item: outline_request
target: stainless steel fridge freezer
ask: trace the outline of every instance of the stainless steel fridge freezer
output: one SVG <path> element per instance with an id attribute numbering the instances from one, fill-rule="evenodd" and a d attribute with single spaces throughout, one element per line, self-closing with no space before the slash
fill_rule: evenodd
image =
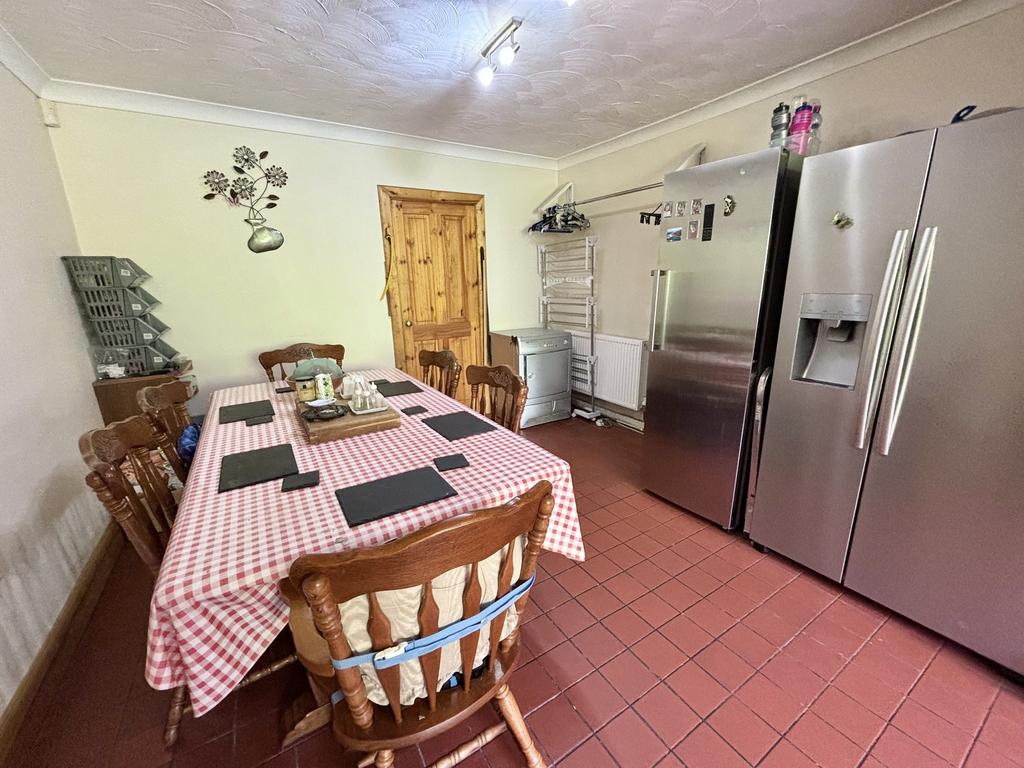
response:
<path id="1" fill-rule="evenodd" d="M 1024 219 L 1024 112 L 1016 111 L 816 157 L 805 164 L 769 410 L 756 488 L 751 538 L 1012 669 L 1024 674 L 1024 391 Z"/>
<path id="2" fill-rule="evenodd" d="M 662 223 L 658 267 L 653 273 L 653 299 L 643 440 L 642 483 L 648 490 L 728 529 L 739 524 L 745 497 L 751 416 L 758 377 L 773 358 L 785 270 L 785 257 L 794 206 L 801 158 L 775 148 L 666 175 L 663 191 L 666 213 Z"/>

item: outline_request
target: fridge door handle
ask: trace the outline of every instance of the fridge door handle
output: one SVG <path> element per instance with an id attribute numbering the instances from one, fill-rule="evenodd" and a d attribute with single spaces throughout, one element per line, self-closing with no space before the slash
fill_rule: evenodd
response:
<path id="1" fill-rule="evenodd" d="M 744 524 L 744 531 L 749 533 L 753 512 L 759 470 L 760 454 L 764 430 L 764 409 L 767 391 L 773 368 L 767 367 L 758 378 L 755 395 L 750 465 L 748 487 L 748 492 Z"/>
<path id="2" fill-rule="evenodd" d="M 913 360 L 917 338 L 923 314 L 928 282 L 932 265 L 937 234 L 937 227 L 927 227 L 923 231 L 909 280 L 906 308 L 901 312 L 896 331 L 895 347 L 893 354 L 893 367 L 887 387 L 882 397 L 882 417 L 879 428 L 880 438 L 876 445 L 877 452 L 884 456 L 889 455 L 897 425 Z"/>
<path id="3" fill-rule="evenodd" d="M 663 277 L 667 274 L 667 270 L 651 270 L 653 286 L 652 304 L 649 339 L 649 348 L 651 352 L 661 349 L 664 343 L 664 330 L 662 322 L 662 308 L 661 303 L 662 299 L 661 286 Z"/>
<path id="4" fill-rule="evenodd" d="M 910 229 L 900 229 L 895 233 L 883 278 L 873 319 L 869 351 L 869 365 L 862 398 L 858 409 L 854 445 L 859 450 L 864 450 L 867 446 L 869 429 L 878 403 L 878 396 L 885 367 L 880 365 L 880 358 L 891 342 L 893 313 L 898 303 L 899 292 L 897 288 L 904 273 L 907 249 L 910 239 Z"/>

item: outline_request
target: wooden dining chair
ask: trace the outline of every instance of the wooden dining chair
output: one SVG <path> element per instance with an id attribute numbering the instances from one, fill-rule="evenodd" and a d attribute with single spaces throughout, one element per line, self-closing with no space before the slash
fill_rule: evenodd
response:
<path id="1" fill-rule="evenodd" d="M 530 734 L 508 682 L 520 652 L 519 619 L 526 605 L 553 506 L 550 482 L 541 481 L 523 495 L 498 508 L 482 510 L 437 523 L 398 540 L 377 547 L 301 557 L 292 565 L 284 590 L 292 602 L 292 622 L 297 620 L 295 598 L 299 594 L 329 652 L 328 663 L 341 694 L 331 708 L 334 736 L 344 747 L 368 754 L 359 765 L 392 768 L 395 751 L 437 736 L 460 724 L 489 701 L 495 703 L 502 720 L 432 764 L 436 768 L 451 768 L 509 729 L 513 734 L 529 767 L 539 768 L 546 765 Z M 345 666 L 354 655 L 394 648 L 397 643 L 436 636 L 442 614 L 448 630 L 454 622 L 477 615 L 485 603 L 501 610 L 469 634 L 398 665 L 374 670 L 372 665 Z M 408 590 L 420 596 L 399 615 L 390 615 L 381 607 L 395 602 L 395 590 Z M 411 637 L 394 627 L 415 626 Z M 417 686 L 423 694 L 415 698 L 409 693 Z M 297 637 L 300 659 L 307 663 Z"/>
<path id="2" fill-rule="evenodd" d="M 187 409 L 187 402 L 197 394 L 198 390 L 193 380 L 177 380 L 158 385 L 141 388 L 136 395 L 141 412 L 148 416 L 155 425 L 169 436 L 172 445 L 175 449 L 183 430 L 193 421 Z"/>
<path id="3" fill-rule="evenodd" d="M 156 462 L 166 463 L 181 482 L 185 481 L 186 473 L 168 434 L 158 428 L 147 416 L 139 414 L 85 433 L 79 439 L 80 454 L 88 467 L 102 479 L 118 504 L 122 501 L 131 509 L 133 521 L 147 515 L 161 540 L 166 542 L 178 509 L 166 470 Z M 108 508 L 119 523 L 120 519 Z"/>
<path id="4" fill-rule="evenodd" d="M 274 367 L 277 365 L 281 381 L 287 376 L 284 366 L 288 364 L 294 364 L 312 357 L 319 358 L 329 358 L 335 360 L 339 367 L 343 366 L 345 351 L 344 345 L 338 344 L 327 344 L 297 343 L 282 349 L 272 350 L 263 352 L 258 355 L 258 360 L 270 382 L 275 382 Z"/>
<path id="5" fill-rule="evenodd" d="M 455 398 L 458 389 L 462 368 L 455 354 L 449 350 L 420 350 L 418 360 L 422 370 L 422 381 L 428 385 L 440 391 L 451 398 Z"/>
<path id="6" fill-rule="evenodd" d="M 160 452 L 183 481 L 184 470 L 167 434 L 145 415 L 137 415 L 82 434 L 79 440 L 80 453 L 90 470 L 86 482 L 111 516 L 123 530 L 128 541 L 156 580 L 177 509 L 177 505 L 163 470 L 154 464 L 154 452 Z M 165 727 L 164 741 L 168 747 L 174 744 L 186 705 L 187 689 L 181 685 L 173 691 Z"/>
<path id="7" fill-rule="evenodd" d="M 524 380 L 505 364 L 492 367 L 470 365 L 465 368 L 466 378 L 471 388 L 471 407 L 492 420 L 517 433 L 520 433 L 520 424 L 527 396 L 527 386 Z"/>
<path id="8" fill-rule="evenodd" d="M 118 525 L 155 580 L 158 574 L 177 510 L 177 503 L 171 490 L 166 473 L 154 463 L 154 452 L 161 452 L 176 473 L 181 470 L 180 478 L 184 481 L 184 471 L 176 460 L 177 454 L 169 443 L 169 436 L 146 415 L 136 415 L 82 435 L 79 440 L 80 453 L 90 470 L 85 481 Z M 173 690 L 164 732 L 164 743 L 169 748 L 176 742 L 182 717 L 191 712 L 185 685 Z M 249 673 L 235 688 L 244 687 L 296 661 L 298 657 L 294 653 Z"/>

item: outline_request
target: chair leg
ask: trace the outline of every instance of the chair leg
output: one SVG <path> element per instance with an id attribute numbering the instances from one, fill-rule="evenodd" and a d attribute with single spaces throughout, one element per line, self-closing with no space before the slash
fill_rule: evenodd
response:
<path id="1" fill-rule="evenodd" d="M 494 697 L 501 715 L 507 724 L 525 757 L 528 768 L 547 768 L 546 763 L 535 745 L 529 732 L 516 700 L 506 683 L 502 683 Z"/>
<path id="2" fill-rule="evenodd" d="M 173 747 L 177 739 L 179 727 L 183 714 L 187 692 L 187 687 L 183 685 L 174 689 L 169 710 L 164 733 L 164 743 L 167 748 Z"/>
<path id="3" fill-rule="evenodd" d="M 394 768 L 394 752 L 391 750 L 381 750 L 376 753 L 374 764 L 375 768 Z"/>

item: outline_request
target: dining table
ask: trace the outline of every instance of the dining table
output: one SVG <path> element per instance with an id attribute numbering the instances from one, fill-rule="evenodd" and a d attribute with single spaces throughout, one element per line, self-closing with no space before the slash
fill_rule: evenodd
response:
<path id="1" fill-rule="evenodd" d="M 310 445 L 298 414 L 294 392 L 280 392 L 282 382 L 252 384 L 217 390 L 211 393 L 207 414 L 151 600 L 145 673 L 148 684 L 159 690 L 187 685 L 195 716 L 205 714 L 234 689 L 288 624 L 288 606 L 277 587 L 296 559 L 304 555 L 376 546 L 456 515 L 502 505 L 544 479 L 551 482 L 554 504 L 544 548 L 572 559 L 584 560 L 584 550 L 569 464 L 520 435 L 502 427 L 449 442 L 422 420 L 471 409 L 395 368 L 380 368 L 358 371 L 368 380 L 415 381 L 420 391 L 390 397 L 387 402 L 401 413 L 399 427 Z M 469 466 L 442 473 L 457 495 L 352 527 L 348 524 L 334 491 L 432 465 L 435 458 L 462 452 Z M 320 471 L 320 485 L 283 493 L 280 479 L 219 493 L 221 462 L 225 455 L 290 443 L 299 472 Z M 269 399 L 274 410 L 273 421 L 247 426 L 244 421 L 219 423 L 219 408 Z M 411 416 L 400 411 L 418 405 L 426 410 Z"/>

